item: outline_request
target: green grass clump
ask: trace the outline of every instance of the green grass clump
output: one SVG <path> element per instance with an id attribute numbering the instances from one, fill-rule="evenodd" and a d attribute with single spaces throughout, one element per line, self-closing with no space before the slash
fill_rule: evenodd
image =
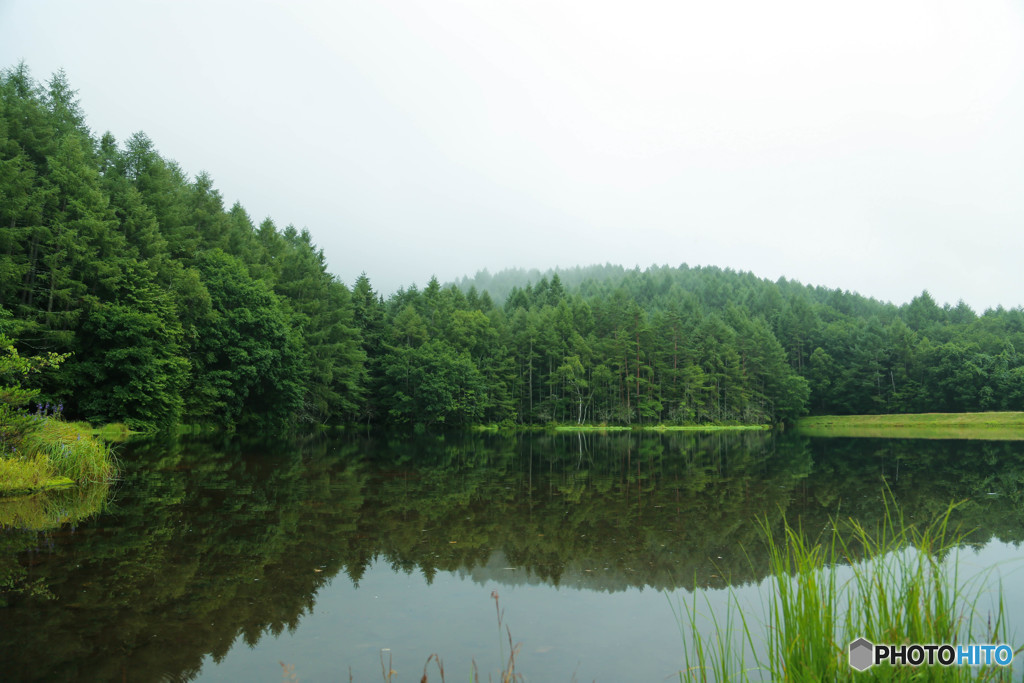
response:
<path id="1" fill-rule="evenodd" d="M 0 458 L 0 491 L 26 491 L 74 484 L 70 478 L 57 476 L 46 457 L 38 455 L 32 458 L 14 457 L 8 457 Z"/>
<path id="2" fill-rule="evenodd" d="M 85 429 L 89 430 L 91 434 L 105 442 L 112 443 L 122 443 L 140 432 L 130 430 L 124 423 L 110 423 L 94 429 L 90 426 L 84 423 L 75 423 L 81 425 L 85 425 Z"/>
<path id="3" fill-rule="evenodd" d="M 711 613 L 713 636 L 703 636 L 698 629 L 699 606 L 696 591 L 691 601 L 682 601 L 676 615 L 685 643 L 685 670 L 680 673 L 680 681 L 727 681 L 780 680 L 795 681 L 895 680 L 972 681 L 1011 679 L 1012 671 L 1003 667 L 876 666 L 861 674 L 848 666 L 848 643 L 861 636 L 875 644 L 1008 643 L 1002 598 L 986 609 L 981 602 L 991 586 L 984 575 L 967 582 L 960 581 L 955 560 L 962 536 L 948 529 L 953 506 L 923 530 L 906 523 L 898 508 L 887 498 L 885 521 L 881 528 L 870 532 L 857 522 L 833 523 L 829 537 L 810 543 L 801 530 L 786 524 L 781 539 L 763 524 L 773 578 L 765 587 L 763 622 L 743 610 L 735 593 L 731 594 L 726 615 Z M 764 632 L 757 641 L 753 633 Z"/>
<path id="4" fill-rule="evenodd" d="M 69 423 L 54 419 L 41 420 L 39 427 L 26 434 L 22 443 L 26 452 L 43 455 L 47 457 L 56 475 L 68 477 L 76 482 L 94 482 L 108 480 L 115 471 L 114 462 L 108 446 L 92 436 L 91 429 L 76 423 Z"/>
<path id="5" fill-rule="evenodd" d="M 0 458 L 0 494 L 11 494 L 77 483 L 109 481 L 117 470 L 110 447 L 93 436 L 91 427 L 83 423 L 68 423 L 55 418 L 40 418 L 19 423 L 17 435 L 11 429 L 6 435 L 4 456 Z"/>

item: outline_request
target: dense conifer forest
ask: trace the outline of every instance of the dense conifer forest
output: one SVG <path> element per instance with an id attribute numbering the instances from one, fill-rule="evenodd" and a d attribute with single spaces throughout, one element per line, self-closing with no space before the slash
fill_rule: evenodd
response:
<path id="1" fill-rule="evenodd" d="M 73 90 L 62 71 L 40 85 L 23 63 L 0 73 L 0 330 L 22 355 L 73 354 L 55 371 L 26 379 L 47 403 L 61 404 L 67 417 L 152 429 L 180 422 L 242 428 L 302 424 L 399 424 L 432 427 L 482 424 L 786 422 L 808 412 L 840 414 L 1024 409 L 1024 310 L 989 310 L 979 315 L 964 304 L 940 306 L 925 292 L 901 307 L 849 293 L 711 267 L 657 267 L 630 270 L 611 265 L 538 272 L 508 271 L 443 286 L 435 279 L 383 298 L 363 273 L 349 286 L 329 269 L 308 231 L 264 220 L 257 225 L 239 203 L 228 208 L 206 173 L 191 177 L 141 132 L 123 141 L 90 132 Z"/>

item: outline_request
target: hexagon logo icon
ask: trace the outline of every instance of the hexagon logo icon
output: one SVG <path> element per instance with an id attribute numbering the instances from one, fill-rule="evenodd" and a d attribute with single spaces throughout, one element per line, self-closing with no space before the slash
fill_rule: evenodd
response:
<path id="1" fill-rule="evenodd" d="M 859 671 L 864 671 L 873 665 L 873 653 L 874 647 L 872 643 L 862 637 L 850 643 L 849 648 L 849 666 Z"/>

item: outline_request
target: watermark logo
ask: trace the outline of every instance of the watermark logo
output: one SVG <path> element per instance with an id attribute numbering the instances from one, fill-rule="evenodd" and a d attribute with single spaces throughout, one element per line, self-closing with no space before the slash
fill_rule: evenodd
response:
<path id="1" fill-rule="evenodd" d="M 849 649 L 849 663 L 851 667 L 859 671 L 864 671 L 875 663 L 874 658 L 874 645 L 862 637 L 850 643 Z"/>
<path id="2" fill-rule="evenodd" d="M 888 662 L 892 665 L 903 665 L 918 666 L 922 665 L 961 666 L 983 666 L 987 665 L 1010 666 L 1015 655 L 1011 647 L 1005 644 L 974 644 L 964 645 L 942 644 L 922 644 L 876 645 L 862 637 L 851 642 L 849 646 L 849 666 L 858 671 L 864 671 L 877 664 Z"/>

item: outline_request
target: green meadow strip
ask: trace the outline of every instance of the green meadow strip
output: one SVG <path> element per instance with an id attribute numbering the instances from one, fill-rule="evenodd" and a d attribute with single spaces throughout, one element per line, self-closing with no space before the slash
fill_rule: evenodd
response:
<path id="1" fill-rule="evenodd" d="M 749 430 L 766 430 L 771 429 L 771 425 L 761 424 L 750 425 L 742 424 L 731 425 L 727 424 L 672 425 L 659 424 L 653 425 L 634 425 L 630 426 L 597 424 L 561 424 L 553 426 L 554 431 L 589 432 L 626 431 L 652 431 L 656 432 L 675 431 L 692 431 L 703 432 Z"/>
<path id="2" fill-rule="evenodd" d="M 672 431 L 689 431 L 700 432 L 754 430 L 760 431 L 773 429 L 770 424 L 728 424 L 714 423 L 679 425 L 658 423 L 654 424 L 611 425 L 605 423 L 559 423 L 551 422 L 545 425 L 521 425 L 508 423 L 498 424 L 479 425 L 472 427 L 470 431 L 500 433 L 539 432 L 547 431 L 570 432 L 592 432 L 597 433 L 635 431 L 661 432 Z"/>
<path id="3" fill-rule="evenodd" d="M 802 434 L 813 436 L 952 439 L 1023 440 L 1024 436 L 1024 412 L 980 412 L 976 413 L 937 413 L 835 416 L 820 416 L 800 418 L 797 422 L 797 429 Z"/>

